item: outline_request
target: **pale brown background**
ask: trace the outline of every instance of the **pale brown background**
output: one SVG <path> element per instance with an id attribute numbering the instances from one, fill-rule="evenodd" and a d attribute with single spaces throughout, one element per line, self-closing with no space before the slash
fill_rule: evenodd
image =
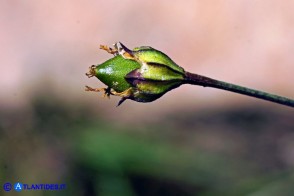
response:
<path id="1" fill-rule="evenodd" d="M 167 53 L 174 61 L 187 70 L 218 79 L 294 98 L 294 84 L 293 80 L 294 70 L 294 30 L 293 26 L 294 16 L 294 2 L 290 0 L 277 1 L 273 0 L 263 1 L 230 0 L 220 1 L 124 1 L 60 1 L 56 2 L 48 1 L 14 1 L 2 0 L 0 4 L 0 45 L 0 62 L 1 66 L 0 89 L 1 93 L 0 100 L 1 107 L 29 107 L 30 97 L 37 93 L 50 89 L 57 96 L 73 102 L 82 100 L 94 104 L 94 107 L 108 109 L 109 114 L 118 115 L 126 110 L 135 114 L 143 110 L 147 113 L 168 111 L 173 108 L 192 107 L 211 107 L 234 106 L 240 104 L 263 104 L 269 107 L 278 107 L 276 105 L 235 94 L 213 89 L 205 89 L 201 87 L 183 86 L 167 94 L 157 101 L 149 104 L 141 104 L 128 101 L 119 109 L 115 108 L 118 98 L 114 98 L 110 101 L 100 99 L 99 95 L 83 92 L 84 84 L 100 87 L 104 86 L 95 79 L 88 79 L 84 74 L 87 70 L 89 65 L 100 63 L 112 57 L 99 49 L 99 44 L 106 44 L 110 45 L 117 41 L 121 41 L 130 48 L 143 45 L 149 45 Z"/>

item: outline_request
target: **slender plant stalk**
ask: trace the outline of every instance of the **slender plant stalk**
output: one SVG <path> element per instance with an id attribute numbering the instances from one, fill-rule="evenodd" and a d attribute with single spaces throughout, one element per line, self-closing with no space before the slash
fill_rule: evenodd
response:
<path id="1" fill-rule="evenodd" d="M 269 101 L 288 106 L 293 107 L 294 107 L 294 100 L 284 97 L 264 92 L 258 90 L 252 89 L 237 85 L 217 80 L 207 77 L 200 75 L 187 72 L 185 72 L 186 79 L 186 83 L 195 85 L 199 85 L 205 87 L 209 87 L 216 88 L 241 94 L 261 99 Z"/>

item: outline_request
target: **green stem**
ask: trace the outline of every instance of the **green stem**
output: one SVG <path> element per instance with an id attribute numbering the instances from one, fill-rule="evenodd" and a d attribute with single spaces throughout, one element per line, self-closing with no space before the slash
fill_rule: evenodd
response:
<path id="1" fill-rule="evenodd" d="M 228 83 L 210 78 L 196 74 L 185 72 L 185 79 L 187 84 L 199 85 L 205 87 L 211 87 L 229 91 L 249 96 L 269 101 L 273 102 L 292 107 L 294 107 L 294 100 L 284 97 L 264 92 L 257 90 L 252 89 L 229 83 Z"/>

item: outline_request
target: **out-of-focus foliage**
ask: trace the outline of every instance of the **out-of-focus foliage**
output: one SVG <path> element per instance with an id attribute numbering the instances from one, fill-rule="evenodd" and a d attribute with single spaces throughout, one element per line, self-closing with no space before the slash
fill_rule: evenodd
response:
<path id="1" fill-rule="evenodd" d="M 290 195 L 294 192 L 293 183 L 293 157 L 292 150 L 294 145 L 293 138 L 294 125 L 293 120 L 293 112 L 289 111 L 279 112 L 257 107 L 247 108 L 243 107 L 227 110 L 193 111 L 178 111 L 161 118 L 156 124 L 147 124 L 143 122 L 139 124 L 111 122 L 87 105 L 73 105 L 54 99 L 38 97 L 32 103 L 32 111 L 1 111 L 0 132 L 0 183 L 20 181 L 26 183 L 66 183 L 67 189 L 57 194 L 68 195 L 238 195 Z M 30 195 L 49 195 L 53 192 L 34 191 Z"/>

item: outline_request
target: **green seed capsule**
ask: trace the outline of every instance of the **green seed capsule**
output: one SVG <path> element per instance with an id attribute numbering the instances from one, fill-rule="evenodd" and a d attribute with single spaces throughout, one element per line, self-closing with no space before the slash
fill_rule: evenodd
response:
<path id="1" fill-rule="evenodd" d="M 105 50 L 116 56 L 97 66 L 92 66 L 87 74 L 90 77 L 95 76 L 109 88 L 103 89 L 106 95 L 112 95 L 121 96 L 122 98 L 119 104 L 121 104 L 124 100 L 129 99 L 139 102 L 150 102 L 157 99 L 170 90 L 175 88 L 183 84 L 185 76 L 185 70 L 171 60 L 168 56 L 161 52 L 150 47 L 144 46 L 135 48 L 134 50 L 130 50 L 120 43 L 115 44 L 115 49 L 112 49 L 106 46 L 100 46 Z M 93 91 L 101 91 L 101 89 L 93 89 L 88 86 L 86 90 Z"/>
<path id="2" fill-rule="evenodd" d="M 125 76 L 132 71 L 136 69 L 140 68 L 140 64 L 135 61 L 131 60 L 124 59 L 122 56 L 118 55 L 114 57 L 101 64 L 96 67 L 95 68 L 95 76 L 102 82 L 109 87 L 117 92 L 122 92 L 126 90 L 131 87 L 130 83 L 126 81 Z"/>

